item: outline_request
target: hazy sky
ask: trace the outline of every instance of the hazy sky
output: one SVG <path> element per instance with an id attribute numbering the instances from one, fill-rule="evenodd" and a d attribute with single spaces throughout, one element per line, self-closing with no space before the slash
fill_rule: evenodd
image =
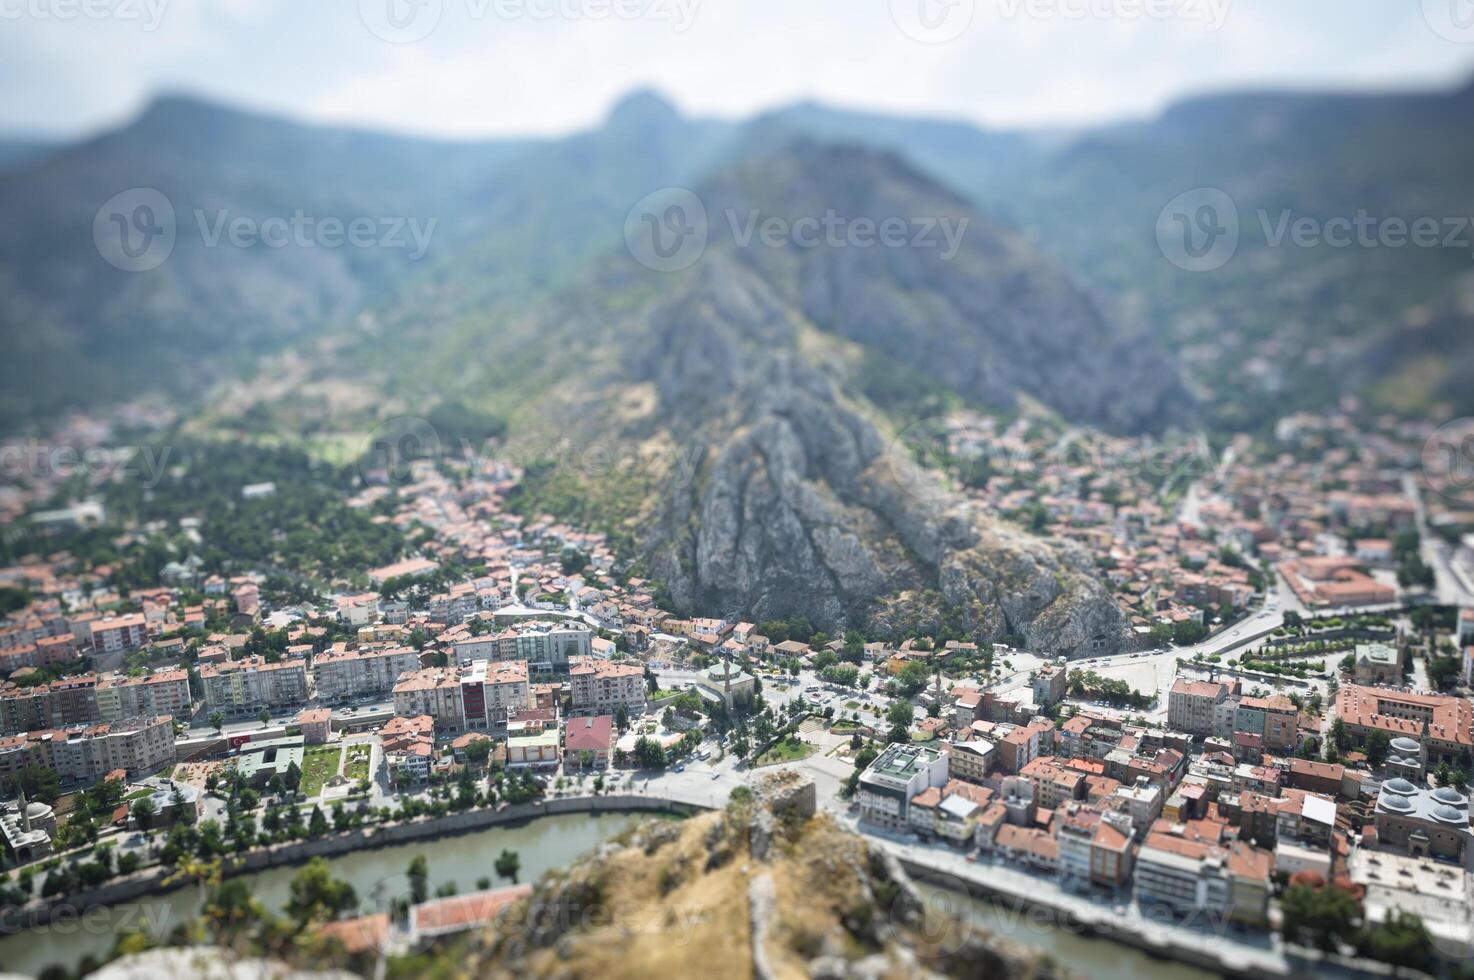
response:
<path id="1" fill-rule="evenodd" d="M 1474 7 L 1469 0 L 213 0 L 0 0 L 0 129 L 72 134 L 122 121 L 159 90 L 185 90 L 296 117 L 450 136 L 564 131 L 594 122 L 624 90 L 653 84 L 689 112 L 731 116 L 800 98 L 1005 124 L 1076 124 L 1150 113 L 1183 93 L 1250 86 L 1279 85 L 1348 88 L 1449 84 L 1474 70 Z"/>

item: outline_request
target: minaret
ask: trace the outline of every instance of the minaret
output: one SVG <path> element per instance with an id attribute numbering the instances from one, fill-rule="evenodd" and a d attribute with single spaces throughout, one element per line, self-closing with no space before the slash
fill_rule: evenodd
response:
<path id="1" fill-rule="evenodd" d="M 29 834 L 32 830 L 27 799 L 23 787 L 21 787 L 19 797 L 19 804 L 22 828 L 25 833 Z"/>

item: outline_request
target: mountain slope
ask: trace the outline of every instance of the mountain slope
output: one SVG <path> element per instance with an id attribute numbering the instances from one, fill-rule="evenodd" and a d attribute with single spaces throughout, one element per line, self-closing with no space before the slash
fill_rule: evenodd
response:
<path id="1" fill-rule="evenodd" d="M 1469 270 L 1469 234 L 1457 248 L 1290 246 L 1270 244 L 1283 215 L 1323 222 L 1335 218 L 1460 220 L 1474 214 L 1474 84 L 1454 90 L 1386 94 L 1261 92 L 1187 99 L 1149 121 L 1085 131 L 1063 141 L 1006 142 L 982 131 L 966 141 L 947 135 L 951 125 L 895 122 L 873 128 L 873 142 L 893 148 L 919 167 L 950 182 L 993 218 L 1019 230 L 1030 243 L 1152 324 L 1172 348 L 1181 353 L 1210 423 L 1227 428 L 1255 427 L 1286 410 L 1324 406 L 1349 393 L 1361 393 L 1411 411 L 1474 412 L 1474 391 L 1458 384 L 1455 366 L 1471 344 L 1455 333 L 1450 363 L 1435 366 L 1426 355 L 1421 324 L 1436 310 L 1458 306 L 1459 281 Z M 1232 197 L 1241 234 L 1237 251 L 1223 267 L 1198 273 L 1181 270 L 1166 260 L 1155 235 L 1159 216 L 1176 195 L 1200 187 L 1220 188 Z M 810 107 L 796 132 L 848 127 L 849 113 Z"/>
<path id="2" fill-rule="evenodd" d="M 1036 399 L 1070 419 L 1110 429 L 1143 430 L 1191 424 L 1192 406 L 1170 359 L 1140 326 L 1130 329 L 1081 290 L 1066 272 L 977 212 L 965 199 L 933 182 L 895 155 L 856 146 L 803 142 L 726 170 L 704 185 L 702 196 L 713 219 L 716 247 L 727 249 L 779 288 L 814 323 L 916 369 L 976 403 L 1014 410 L 1021 394 Z M 774 218 L 797 230 L 803 220 L 833 216 L 837 230 L 816 248 L 794 232 L 773 248 L 749 230 Z M 898 232 L 886 243 L 860 233 L 889 224 Z"/>
<path id="3" fill-rule="evenodd" d="M 443 289 L 442 264 L 478 268 L 469 290 L 479 305 L 554 284 L 617 239 L 617 223 L 602 216 L 627 211 L 634 190 L 652 179 L 693 180 L 728 127 L 682 118 L 647 94 L 622 102 L 604 128 L 561 140 L 504 140 L 456 143 L 309 126 L 175 96 L 158 99 L 130 124 L 0 174 L 0 205 L 13 219 L 0 228 L 0 334 L 17 340 L 0 373 L 0 417 L 18 418 L 126 396 L 148 386 L 198 394 L 205 384 L 288 344 L 319 335 L 408 288 Z M 107 260 L 93 235 L 99 210 L 107 204 L 128 222 L 135 212 L 139 188 L 160 192 L 174 212 L 172 251 L 142 271 L 124 271 Z M 295 220 L 307 220 L 281 247 L 258 239 L 232 245 L 226 221 Z M 356 244 L 342 231 L 324 238 L 322 221 L 368 222 Z M 113 227 L 103 215 L 103 244 L 114 259 Z"/>
<path id="4" fill-rule="evenodd" d="M 769 618 L 801 614 L 826 627 L 862 624 L 877 634 L 946 626 L 989 638 L 1022 637 L 1032 645 L 1066 653 L 1120 644 L 1122 619 L 1086 556 L 1073 547 L 1044 543 L 977 510 L 917 468 L 883 416 L 859 391 L 852 375 L 855 359 L 876 348 L 904 358 L 914 348 L 918 371 L 943 370 L 943 358 L 984 368 L 988 377 L 1016 379 L 986 390 L 969 374 L 956 377 L 970 396 L 1057 398 L 1055 389 L 1023 389 L 1047 374 L 1034 339 L 1006 344 L 1007 329 L 1060 334 L 1086 328 L 1101 352 L 1117 346 L 1108 320 L 1084 316 L 1084 328 L 1061 322 L 1087 305 L 1056 272 L 978 222 L 976 252 L 995 262 L 920 264 L 909 274 L 887 261 L 858 271 L 877 292 L 871 305 L 889 310 L 893 339 L 855 327 L 858 307 L 819 307 L 805 301 L 846 257 L 817 255 L 848 250 L 824 245 L 800 257 L 782 248 L 744 247 L 715 235 L 698 261 L 680 272 L 652 272 L 628 254 L 614 254 L 555 300 L 512 318 L 460 318 L 440 335 L 458 356 L 429 349 L 399 366 L 396 376 L 419 384 L 395 389 L 403 404 L 422 406 L 441 397 L 510 412 L 514 456 L 532 463 L 518 504 L 530 513 L 552 512 L 603 527 L 619 537 L 680 610 Z M 842 186 L 861 189 L 841 203 L 865 208 L 924 201 L 955 210 L 963 205 L 886 156 L 848 147 Z M 807 175 L 838 164 L 829 149 L 805 146 L 746 165 L 701 187 L 713 216 L 735 202 L 728 189 L 740 183 L 796 189 L 815 186 Z M 973 319 L 953 314 L 936 297 L 989 296 L 989 316 Z M 1059 377 L 1077 376 L 1093 354 L 1087 350 L 1058 354 Z M 615 472 L 579 464 L 599 457 L 630 461 Z M 1107 381 L 1100 397 L 1132 403 Z M 945 343 L 927 335 L 939 321 L 946 326 Z M 794 198 L 796 208 L 824 202 Z"/>

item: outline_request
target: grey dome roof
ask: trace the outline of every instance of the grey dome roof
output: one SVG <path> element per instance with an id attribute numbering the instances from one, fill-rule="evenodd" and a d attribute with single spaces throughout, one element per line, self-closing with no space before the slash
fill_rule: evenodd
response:
<path id="1" fill-rule="evenodd" d="M 1432 809 L 1431 814 L 1437 821 L 1453 824 L 1468 824 L 1468 816 L 1466 812 L 1446 804 L 1439 804 Z"/>
<path id="2" fill-rule="evenodd" d="M 1406 796 L 1395 794 L 1384 793 L 1380 796 L 1379 801 L 1380 805 L 1385 809 L 1401 812 L 1406 812 L 1411 811 L 1412 805 Z"/>
<path id="3" fill-rule="evenodd" d="M 1417 792 L 1417 787 L 1407 780 L 1399 777 L 1389 780 L 1383 784 L 1383 791 L 1402 796 L 1410 796 Z"/>
<path id="4" fill-rule="evenodd" d="M 1467 805 L 1468 801 L 1466 797 L 1451 786 L 1443 786 L 1433 792 L 1432 796 L 1441 803 L 1448 804 L 1455 807 L 1463 807 Z"/>
<path id="5" fill-rule="evenodd" d="M 49 805 L 36 801 L 28 804 L 26 808 L 26 815 L 33 818 L 50 816 L 53 811 Z"/>
<path id="6" fill-rule="evenodd" d="M 1420 752 L 1420 744 L 1415 740 L 1406 736 L 1401 736 L 1393 739 L 1390 743 L 1390 748 L 1402 754 L 1416 754 Z"/>

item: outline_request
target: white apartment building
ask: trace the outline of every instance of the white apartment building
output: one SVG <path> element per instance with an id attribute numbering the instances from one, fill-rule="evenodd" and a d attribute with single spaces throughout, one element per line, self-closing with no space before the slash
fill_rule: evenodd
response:
<path id="1" fill-rule="evenodd" d="M 102 721 L 111 722 L 126 718 L 166 714 L 179 718 L 187 718 L 192 714 L 194 705 L 187 672 L 180 668 L 138 677 L 106 676 L 99 679 L 96 690 L 99 716 Z"/>
<path id="2" fill-rule="evenodd" d="M 115 769 L 124 769 L 131 778 L 151 772 L 175 759 L 175 742 L 172 716 L 164 715 L 119 720 L 115 722 L 33 734 L 25 739 L 22 750 L 25 765 L 38 765 L 53 769 L 64 780 L 90 781 L 99 779 Z"/>
<path id="3" fill-rule="evenodd" d="M 389 694 L 402 674 L 420 668 L 419 654 L 413 649 L 402 647 L 380 651 L 351 651 L 319 654 L 314 658 L 312 672 L 318 698 L 327 701 L 339 701 L 357 697 Z"/>
<path id="4" fill-rule="evenodd" d="M 1168 728 L 1201 736 L 1214 734 L 1214 707 L 1222 703 L 1234 691 L 1229 684 L 1213 681 L 1197 681 L 1179 677 L 1174 682 L 1168 697 Z"/>
<path id="5" fill-rule="evenodd" d="M 147 628 L 145 616 L 141 612 L 123 616 L 107 618 L 95 621 L 91 625 L 91 636 L 94 649 L 105 654 L 137 649 L 147 640 Z"/>
<path id="6" fill-rule="evenodd" d="M 210 711 L 218 710 L 230 716 L 254 715 L 264 707 L 274 709 L 302 703 L 308 699 L 307 671 L 302 661 L 292 660 L 270 663 L 259 657 L 250 657 L 243 660 L 201 665 L 199 672 L 204 689 L 204 702 Z"/>
<path id="7" fill-rule="evenodd" d="M 570 686 L 573 710 L 578 711 L 611 711 L 623 705 L 632 713 L 644 712 L 646 701 L 646 688 L 643 665 L 636 663 L 619 662 L 588 657 L 575 659 L 570 666 Z"/>
<path id="8" fill-rule="evenodd" d="M 891 744 L 865 771 L 859 779 L 857 796 L 863 821 L 891 830 L 902 830 L 909 824 L 909 801 L 925 789 L 945 786 L 948 778 L 948 756 L 935 748 L 925 745 Z"/>
<path id="9" fill-rule="evenodd" d="M 459 672 L 456 668 L 426 668 L 401 674 L 393 689 L 394 712 L 396 716 L 410 718 L 426 714 L 433 719 L 438 732 L 456 734 L 466 730 L 466 719 Z"/>
<path id="10" fill-rule="evenodd" d="M 511 715 L 529 708 L 532 703 L 527 662 L 518 660 L 506 661 L 477 661 L 459 671 L 459 686 L 466 728 L 478 730 L 505 725 Z"/>

